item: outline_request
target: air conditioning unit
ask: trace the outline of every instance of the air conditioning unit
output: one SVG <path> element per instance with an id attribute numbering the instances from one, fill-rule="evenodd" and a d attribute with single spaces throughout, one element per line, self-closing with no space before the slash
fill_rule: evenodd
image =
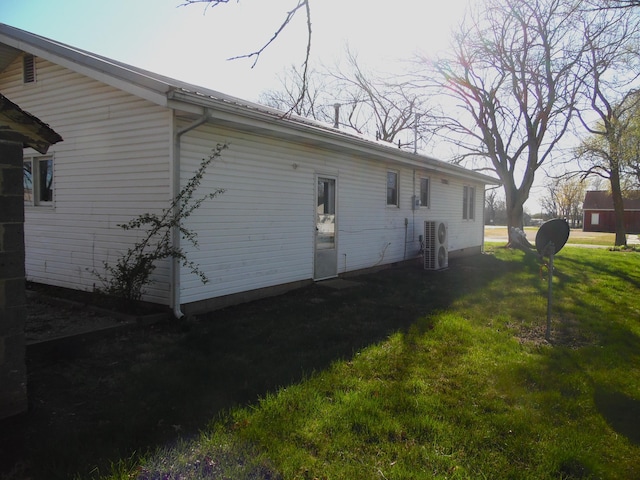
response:
<path id="1" fill-rule="evenodd" d="M 448 227 L 446 222 L 440 221 L 425 221 L 424 226 L 424 269 L 431 270 L 440 270 L 448 267 Z"/>

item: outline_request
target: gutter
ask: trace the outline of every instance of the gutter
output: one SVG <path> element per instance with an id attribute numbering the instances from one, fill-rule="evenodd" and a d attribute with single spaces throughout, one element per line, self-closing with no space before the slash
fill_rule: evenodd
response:
<path id="1" fill-rule="evenodd" d="M 181 137 L 186 133 L 196 128 L 205 123 L 209 120 L 209 112 L 205 109 L 205 113 L 198 119 L 189 125 L 175 132 L 173 141 L 172 182 L 171 188 L 172 194 L 172 199 L 175 199 L 180 192 L 181 186 Z M 171 296 L 170 303 L 174 316 L 178 319 L 182 318 L 185 314 L 181 311 L 180 294 L 180 268 L 179 259 L 173 257 L 171 263 Z M 181 240 L 180 232 L 178 228 L 174 227 L 172 233 L 172 242 L 174 249 L 179 249 Z M 179 208 L 178 204 L 174 208 L 174 215 L 178 214 Z"/>

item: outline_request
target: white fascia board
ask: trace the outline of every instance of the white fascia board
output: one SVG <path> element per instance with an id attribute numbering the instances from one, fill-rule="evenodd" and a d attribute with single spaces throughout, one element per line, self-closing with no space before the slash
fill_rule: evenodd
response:
<path id="1" fill-rule="evenodd" d="M 176 112 L 179 112 L 187 115 L 188 116 L 200 116 L 208 111 L 206 107 L 199 105 L 177 101 L 172 99 L 172 95 L 168 94 L 167 107 L 170 108 Z"/>

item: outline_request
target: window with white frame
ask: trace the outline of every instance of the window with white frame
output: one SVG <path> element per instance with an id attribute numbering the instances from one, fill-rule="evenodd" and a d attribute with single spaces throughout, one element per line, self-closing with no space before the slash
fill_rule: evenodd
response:
<path id="1" fill-rule="evenodd" d="M 386 202 L 388 206 L 398 206 L 399 203 L 398 172 L 394 171 L 387 171 L 387 200 Z"/>
<path id="2" fill-rule="evenodd" d="M 420 207 L 430 207 L 430 178 L 420 178 Z"/>
<path id="3" fill-rule="evenodd" d="M 49 156 L 47 157 L 39 157 L 25 158 L 23 165 L 23 174 L 24 200 L 26 204 L 33 205 L 52 205 L 54 192 L 53 177 L 53 158 Z"/>
<path id="4" fill-rule="evenodd" d="M 475 187 L 467 186 L 463 186 L 463 219 L 468 220 L 475 220 Z"/>
<path id="5" fill-rule="evenodd" d="M 592 213 L 591 216 L 591 224 L 594 225 L 599 225 L 599 213 Z"/>

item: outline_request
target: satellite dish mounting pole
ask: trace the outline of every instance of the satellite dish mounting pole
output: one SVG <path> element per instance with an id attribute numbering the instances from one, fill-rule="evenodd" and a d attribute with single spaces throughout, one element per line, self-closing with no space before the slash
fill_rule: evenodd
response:
<path id="1" fill-rule="evenodd" d="M 549 253 L 548 272 L 549 270 L 548 281 L 548 293 L 547 316 L 547 321 L 546 326 L 545 339 L 550 343 L 551 329 L 551 321 L 552 299 L 552 289 L 553 279 L 555 246 L 553 242 L 549 242 L 546 249 Z"/>
<path id="2" fill-rule="evenodd" d="M 536 249 L 542 261 L 544 257 L 549 256 L 548 268 L 549 272 L 548 281 L 548 292 L 547 321 L 545 338 L 550 343 L 551 325 L 552 293 L 552 288 L 554 265 L 554 255 L 560 251 L 566 243 L 570 234 L 570 228 L 565 219 L 553 219 L 546 222 L 541 226 L 536 235 Z"/>

